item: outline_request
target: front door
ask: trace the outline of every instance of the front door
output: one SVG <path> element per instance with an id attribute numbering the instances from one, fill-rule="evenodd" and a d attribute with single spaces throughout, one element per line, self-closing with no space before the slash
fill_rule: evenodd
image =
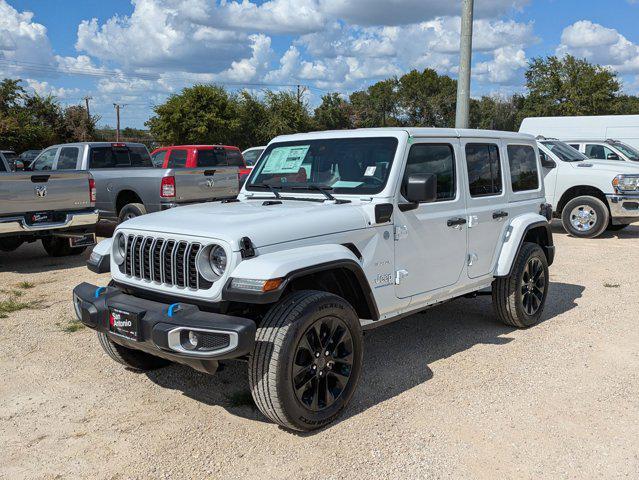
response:
<path id="1" fill-rule="evenodd" d="M 508 224 L 509 206 L 504 186 L 504 176 L 501 159 L 505 157 L 505 153 L 501 151 L 501 143 L 499 139 L 463 139 L 462 144 L 465 153 L 468 178 L 465 188 L 468 196 L 468 277 L 475 278 L 489 274 L 492 270 L 499 240 Z"/>
<path id="2" fill-rule="evenodd" d="M 399 211 L 394 215 L 395 233 L 396 294 L 400 299 L 440 289 L 457 283 L 463 270 L 466 256 L 466 231 L 465 218 L 466 214 L 464 195 L 460 188 L 460 170 L 459 139 L 445 139 L 430 139 L 426 142 L 417 141 L 411 145 L 403 178 L 402 193 L 404 195 L 406 182 L 410 174 L 427 173 L 437 174 L 438 199 L 434 202 L 419 204 L 416 209 Z"/>

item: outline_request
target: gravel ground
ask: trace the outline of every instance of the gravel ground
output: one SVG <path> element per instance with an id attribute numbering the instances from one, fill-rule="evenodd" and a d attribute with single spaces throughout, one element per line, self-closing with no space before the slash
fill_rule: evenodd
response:
<path id="1" fill-rule="evenodd" d="M 0 252 L 0 300 L 28 303 L 27 308 L 0 317 L 0 478 L 266 478 L 325 479 L 352 478 L 639 478 L 639 337 L 636 265 L 639 261 L 639 227 L 592 240 L 572 239 L 555 226 L 556 262 L 551 268 L 552 286 L 542 324 L 521 332 L 495 322 L 488 297 L 457 300 L 366 334 L 364 375 L 351 405 L 338 423 L 313 434 L 293 434 L 267 422 L 253 406 L 248 391 L 245 363 L 229 363 L 217 376 L 208 376 L 178 365 L 141 375 L 123 369 L 103 355 L 94 333 L 75 324 L 70 292 L 82 280 L 106 286 L 108 275 L 94 275 L 83 266 L 86 258 L 54 259 L 46 257 L 39 244 L 25 246 L 10 254 Z"/>

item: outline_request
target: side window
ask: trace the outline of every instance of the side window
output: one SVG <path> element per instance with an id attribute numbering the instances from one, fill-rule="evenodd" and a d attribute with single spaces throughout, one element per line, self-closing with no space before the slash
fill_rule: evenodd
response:
<path id="1" fill-rule="evenodd" d="M 593 159 L 600 159 L 604 160 L 608 159 L 608 155 L 613 155 L 618 161 L 619 156 L 609 148 L 602 145 L 592 144 L 587 144 L 585 152 L 587 156 Z"/>
<path id="2" fill-rule="evenodd" d="M 246 163 L 246 165 L 251 166 L 255 165 L 259 157 L 263 151 L 262 149 L 255 149 L 257 150 L 252 150 L 247 152 L 243 155 Z"/>
<path id="3" fill-rule="evenodd" d="M 498 195 L 502 193 L 502 180 L 499 150 L 497 145 L 493 144 L 467 144 L 465 149 L 470 193 L 471 197 L 477 197 Z"/>
<path id="4" fill-rule="evenodd" d="M 5 162 L 0 153 L 0 172 L 5 172 L 7 171 L 7 167 L 5 166 Z"/>
<path id="5" fill-rule="evenodd" d="M 41 171 L 52 170 L 55 158 L 57 152 L 57 148 L 53 148 L 44 151 L 34 162 L 32 166 L 32 171 Z"/>
<path id="6" fill-rule="evenodd" d="M 75 170 L 77 167 L 77 163 L 79 156 L 79 148 L 75 147 L 65 147 L 61 148 L 57 163 L 56 170 Z"/>
<path id="7" fill-rule="evenodd" d="M 570 144 L 571 147 L 579 151 L 580 151 L 580 145 L 578 144 Z"/>
<path id="8" fill-rule="evenodd" d="M 402 185 L 402 194 L 405 194 L 405 190 L 409 175 L 414 174 L 435 174 L 437 177 L 437 201 L 441 201 L 450 200 L 455 198 L 455 160 L 452 146 L 448 144 L 414 144 L 411 148 L 408 157 Z"/>
<path id="9" fill-rule="evenodd" d="M 533 147 L 526 145 L 508 145 L 507 148 L 511 177 L 512 186 L 513 192 L 535 190 L 539 188 L 539 180 L 537 159 Z"/>
<path id="10" fill-rule="evenodd" d="M 116 167 L 115 159 L 112 153 L 112 147 L 94 147 L 90 149 L 89 158 L 90 159 L 89 166 L 90 169 L 99 169 L 112 168 Z"/>
<path id="11" fill-rule="evenodd" d="M 157 152 L 152 155 L 152 160 L 153 166 L 157 167 L 158 168 L 162 168 L 164 164 L 164 162 L 166 155 L 166 150 L 162 150 L 162 151 Z"/>
<path id="12" fill-rule="evenodd" d="M 236 150 L 226 150 L 226 154 L 227 164 L 229 166 L 233 166 L 244 167 L 244 161 L 242 156 L 240 152 Z"/>
<path id="13" fill-rule="evenodd" d="M 186 167 L 187 157 L 187 150 L 172 150 L 169 157 L 168 168 L 182 168 Z"/>

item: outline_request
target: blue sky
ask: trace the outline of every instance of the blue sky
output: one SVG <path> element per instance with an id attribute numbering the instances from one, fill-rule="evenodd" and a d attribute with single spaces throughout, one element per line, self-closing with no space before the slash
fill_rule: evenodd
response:
<path id="1" fill-rule="evenodd" d="M 41 94 L 55 94 L 68 104 L 79 103 L 86 94 L 92 96 L 92 111 L 102 117 L 102 124 L 114 124 L 113 102 L 126 104 L 122 112 L 123 126 L 141 127 L 150 114 L 153 105 L 192 83 L 221 83 L 231 88 L 284 88 L 296 84 L 308 85 L 307 100 L 312 107 L 326 91 L 350 93 L 383 78 L 429 67 L 455 77 L 457 72 L 459 32 L 458 2 L 447 0 L 275 0 L 263 1 L 165 0 L 0 0 L 0 77 L 22 78 L 26 87 Z M 626 92 L 639 94 L 639 0 L 476 0 L 472 95 L 505 94 L 523 90 L 525 63 L 534 56 L 574 54 L 618 71 Z"/>

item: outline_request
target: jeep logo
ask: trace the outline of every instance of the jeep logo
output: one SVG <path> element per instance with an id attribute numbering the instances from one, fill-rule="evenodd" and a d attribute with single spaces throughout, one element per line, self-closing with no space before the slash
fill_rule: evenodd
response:
<path id="1" fill-rule="evenodd" d="M 47 193 L 47 187 L 45 186 L 36 186 L 35 189 L 35 193 L 38 198 L 42 198 L 46 197 Z"/>

